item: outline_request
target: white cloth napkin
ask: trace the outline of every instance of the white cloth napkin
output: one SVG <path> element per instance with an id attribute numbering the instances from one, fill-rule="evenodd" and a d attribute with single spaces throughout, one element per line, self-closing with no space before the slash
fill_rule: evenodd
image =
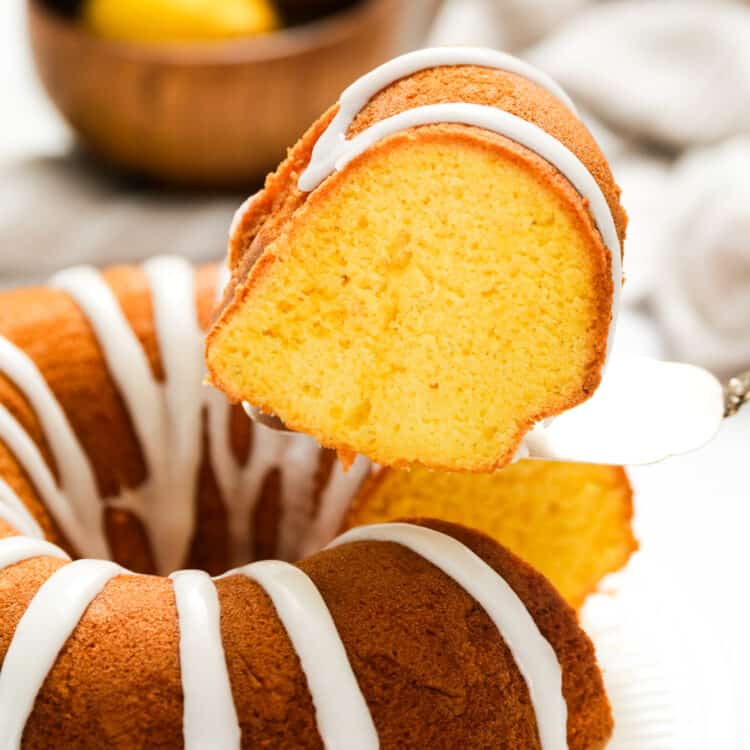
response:
<path id="1" fill-rule="evenodd" d="M 726 376 L 750 366 L 750 134 L 709 147 L 690 151 L 678 163 L 671 178 L 672 210 L 665 217 L 666 233 L 670 238 L 672 246 L 660 264 L 653 300 L 666 332 L 671 352 L 677 358 L 695 361 Z"/>

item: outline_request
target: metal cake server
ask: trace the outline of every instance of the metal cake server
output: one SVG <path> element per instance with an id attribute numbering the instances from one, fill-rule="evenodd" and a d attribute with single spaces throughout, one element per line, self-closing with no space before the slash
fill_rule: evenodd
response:
<path id="1" fill-rule="evenodd" d="M 700 367 L 639 357 L 629 358 L 622 356 L 610 362 L 598 390 L 588 401 L 538 425 L 526 435 L 516 457 L 599 464 L 628 465 L 649 464 L 696 450 L 709 442 L 717 433 L 723 420 L 737 413 L 750 399 L 750 370 L 733 378 L 723 386 L 715 376 Z M 286 431 L 282 421 L 245 403 L 244 407 L 251 419 L 272 429 Z"/>

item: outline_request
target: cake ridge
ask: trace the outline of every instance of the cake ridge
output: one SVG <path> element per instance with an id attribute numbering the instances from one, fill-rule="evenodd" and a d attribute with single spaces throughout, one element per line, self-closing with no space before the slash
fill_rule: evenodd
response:
<path id="1" fill-rule="evenodd" d="M 392 542 L 403 546 L 434 565 L 458 584 L 480 604 L 493 622 L 508 647 L 526 683 L 535 715 L 542 750 L 567 750 L 567 706 L 562 690 L 562 671 L 557 655 L 548 640 L 543 636 L 524 603 L 505 580 L 482 559 L 459 541 L 450 536 L 426 527 L 400 522 L 357 527 L 344 533 L 328 545 L 329 549 L 346 543 L 366 541 Z"/>
<path id="2" fill-rule="evenodd" d="M 326 750 L 345 750 L 353 746 L 360 750 L 377 750 L 379 743 L 377 731 L 335 624 L 323 598 L 312 580 L 299 568 L 281 561 L 260 561 L 229 572 L 223 576 L 242 575 L 260 584 L 269 596 L 299 658 L 316 710 L 317 726 Z"/>
<path id="3" fill-rule="evenodd" d="M 0 678 L 0 745 L 9 750 L 20 748 L 25 727 L 42 686 L 66 642 L 79 623 L 85 611 L 110 580 L 128 572 L 115 563 L 99 560 L 80 559 L 63 565 L 49 577 L 37 592 L 20 620 L 4 658 Z M 37 554 L 39 541 L 29 539 L 27 543 Z M 43 633 L 51 637 L 42 637 Z"/>

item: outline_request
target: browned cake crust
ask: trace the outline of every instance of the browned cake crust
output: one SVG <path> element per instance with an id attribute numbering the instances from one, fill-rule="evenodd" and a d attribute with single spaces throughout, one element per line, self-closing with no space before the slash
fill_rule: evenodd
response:
<path id="1" fill-rule="evenodd" d="M 451 749 L 462 747 L 536 750 L 540 747 L 526 685 L 491 620 L 471 596 L 431 564 L 398 544 L 360 541 L 321 553 L 299 564 L 316 585 L 328 605 L 377 728 L 382 748 Z M 24 736 L 24 750 L 116 748 L 182 748 L 182 702 L 175 603 L 169 580 L 153 577 L 121 577 L 113 580 L 91 605 L 61 653 L 38 698 Z M 216 582 L 222 607 L 222 632 L 233 693 L 242 725 L 242 748 L 322 748 L 305 679 L 297 657 L 266 593 L 250 580 L 235 576 Z M 416 521 L 460 540 L 500 573 L 520 597 L 557 654 L 563 670 L 563 692 L 569 709 L 568 740 L 571 750 L 601 750 L 612 731 L 612 719 L 592 645 L 578 625 L 575 614 L 540 575 L 489 538 L 456 525 L 433 521 Z M 15 627 L 38 587 L 63 563 L 39 557 L 4 570 L 0 590 L 0 659 L 4 656 Z"/>

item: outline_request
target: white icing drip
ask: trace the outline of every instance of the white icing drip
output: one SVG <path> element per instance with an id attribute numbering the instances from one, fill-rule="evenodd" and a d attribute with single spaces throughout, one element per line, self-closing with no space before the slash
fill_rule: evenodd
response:
<path id="1" fill-rule="evenodd" d="M 62 567 L 49 577 L 39 589 L 19 622 L 6 654 L 0 674 L 0 746 L 5 750 L 20 750 L 24 728 L 35 703 L 38 693 L 64 645 L 75 629 L 88 606 L 112 578 L 128 572 L 113 563 L 104 561 L 78 560 Z M 34 540 L 23 540 L 30 544 L 41 544 Z"/>
<path id="2" fill-rule="evenodd" d="M 158 494 L 159 489 L 168 490 L 163 480 L 164 469 L 169 463 L 164 400 L 161 386 L 155 380 L 145 353 L 123 312 L 113 292 L 94 268 L 80 267 L 58 273 L 50 282 L 52 286 L 68 293 L 87 317 L 95 333 L 111 375 L 124 401 L 143 452 L 149 476 L 146 487 L 127 494 L 131 502 L 143 506 L 134 511 L 141 515 L 152 505 L 146 495 Z M 182 561 L 182 557 L 173 561 L 174 554 L 167 555 L 168 540 L 160 538 L 155 548 L 159 570 L 164 571 L 177 568 Z M 148 525 L 148 519 L 144 516 L 143 521 Z M 157 493 L 148 491 L 153 488 Z"/>
<path id="3" fill-rule="evenodd" d="M 180 658 L 184 703 L 183 736 L 186 750 L 238 750 L 240 746 L 241 732 L 235 707 L 222 639 L 220 620 L 221 616 L 219 599 L 212 579 L 203 571 L 179 571 L 170 576 L 173 582 L 180 633 Z"/>
<path id="4" fill-rule="evenodd" d="M 100 498 L 94 473 L 90 463 L 60 404 L 36 365 L 28 355 L 5 338 L 0 337 L 0 371 L 13 381 L 25 396 L 34 410 L 41 425 L 61 477 L 61 489 L 80 529 L 76 545 L 81 554 L 96 557 L 109 557 L 109 547 L 103 527 L 103 514 L 104 506 Z M 24 467 L 30 475 L 34 472 L 34 468 L 24 463 Z M 0 428 L 0 439 L 6 439 L 5 433 Z"/>
<path id="5" fill-rule="evenodd" d="M 229 234 L 230 240 L 232 239 L 239 228 L 245 215 L 250 209 L 255 200 L 264 193 L 263 191 L 259 191 L 246 199 L 237 210 L 234 215 L 230 225 Z"/>
<path id="6" fill-rule="evenodd" d="M 101 543 L 101 537 L 91 536 L 83 521 L 77 518 L 68 499 L 59 488 L 52 473 L 35 443 L 4 405 L 0 404 L 0 437 L 24 469 L 43 500 L 47 509 L 53 516 L 65 536 L 77 550 L 85 550 L 87 554 L 106 557 L 109 548 Z"/>
<path id="7" fill-rule="evenodd" d="M 272 471 L 279 470 L 281 477 L 281 518 L 277 554 L 285 560 L 299 559 L 304 530 L 312 521 L 312 505 L 315 473 L 319 463 L 322 449 L 307 436 L 276 431 L 255 423 L 251 425 L 252 434 L 250 455 L 243 466 L 237 464 L 231 451 L 229 424 L 231 407 L 222 394 L 210 389 L 207 394 L 209 439 L 211 460 L 227 510 L 230 535 L 231 557 L 234 565 L 240 565 L 250 558 L 254 543 L 252 523 L 252 515 L 256 508 L 264 482 Z M 321 495 L 321 504 L 325 509 L 329 502 L 339 501 L 338 493 L 331 494 L 326 487 Z"/>
<path id="8" fill-rule="evenodd" d="M 60 548 L 44 540 L 19 536 L 17 537 L 7 537 L 0 540 L 0 570 L 4 570 L 13 565 L 39 557 L 51 557 L 67 561 L 70 560 L 69 556 Z M 0 701 L 0 710 L 3 705 Z"/>
<path id="9" fill-rule="evenodd" d="M 314 512 L 312 502 L 314 497 L 316 472 L 321 454 L 321 447 L 311 438 L 304 435 L 297 435 L 290 439 L 285 450 L 281 467 L 282 489 L 281 517 L 279 526 L 277 554 L 281 559 L 294 560 L 298 555 L 300 541 L 311 522 Z"/>
<path id="10" fill-rule="evenodd" d="M 340 530 L 346 513 L 356 492 L 373 468 L 371 462 L 362 455 L 358 455 L 347 472 L 338 461 L 334 465 L 331 478 L 321 494 L 319 515 L 309 528 L 302 544 L 300 557 L 304 558 L 319 551 L 334 538 Z"/>
<path id="11" fill-rule="evenodd" d="M 567 750 L 567 706 L 562 693 L 562 672 L 555 651 L 544 637 L 522 601 L 502 577 L 466 546 L 449 536 L 424 527 L 402 523 L 392 523 L 360 527 L 345 533 L 331 544 L 330 548 L 353 542 L 370 541 L 394 542 L 407 548 L 430 562 L 455 581 L 482 606 L 501 634 L 526 682 L 535 713 L 542 750 Z"/>
<path id="12" fill-rule="evenodd" d="M 267 561 L 252 564 L 230 572 L 222 576 L 244 575 L 260 584 L 269 596 L 299 658 L 316 711 L 317 726 L 326 750 L 376 750 L 379 746 L 379 740 L 369 709 L 360 689 L 335 624 L 322 596 L 308 576 L 298 568 L 283 562 Z"/>
<path id="13" fill-rule="evenodd" d="M 202 450 L 204 388 L 202 384 L 204 375 L 203 352 L 204 337 L 197 318 L 194 271 L 190 264 L 180 259 L 163 257 L 150 260 L 143 267 L 152 290 L 156 339 L 159 344 L 166 378 L 164 393 L 166 400 L 164 413 L 168 455 L 165 466 L 156 468 L 157 496 L 151 500 L 147 516 L 161 546 L 167 545 L 163 559 L 166 566 L 172 569 L 185 561 L 194 529 L 194 500 Z"/>
<path id="14" fill-rule="evenodd" d="M 39 539 L 44 539 L 44 534 L 36 520 L 9 485 L 0 477 L 0 518 L 6 522 L 22 535 Z"/>
<path id="15" fill-rule="evenodd" d="M 271 431 L 257 425 L 253 425 L 251 452 L 247 462 L 237 477 L 237 488 L 230 503 L 230 521 L 232 525 L 230 532 L 235 553 L 233 559 L 247 560 L 249 549 L 252 549 L 255 541 L 254 532 L 250 524 L 250 519 L 260 498 L 260 493 L 267 476 L 275 469 L 280 468 L 289 439 L 288 435 Z"/>
<path id="16" fill-rule="evenodd" d="M 536 68 L 510 55 L 490 49 L 466 47 L 442 47 L 423 49 L 400 56 L 376 68 L 355 82 L 342 93 L 337 114 L 315 145 L 310 163 L 299 179 L 299 189 L 309 193 L 333 171 L 337 159 L 336 155 L 346 143 L 346 133 L 357 115 L 362 110 L 372 97 L 392 83 L 422 70 L 443 66 L 474 65 L 502 70 L 516 74 L 536 83 L 554 95 L 575 113 L 575 106 L 559 85 L 551 78 Z"/>
<path id="17" fill-rule="evenodd" d="M 222 264 L 219 268 L 217 273 L 215 297 L 216 302 L 220 302 L 223 298 L 226 289 L 231 279 L 231 272 L 226 264 Z"/>

